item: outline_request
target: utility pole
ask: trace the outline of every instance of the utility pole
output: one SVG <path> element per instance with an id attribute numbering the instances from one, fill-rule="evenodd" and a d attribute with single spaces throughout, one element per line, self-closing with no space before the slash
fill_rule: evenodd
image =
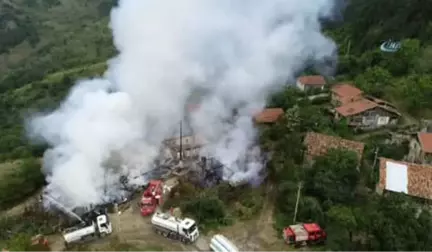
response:
<path id="1" fill-rule="evenodd" d="M 346 53 L 346 56 L 349 56 L 350 54 L 351 43 L 351 39 L 349 39 Z"/>
<path id="2" fill-rule="evenodd" d="M 375 153 L 374 162 L 372 166 L 371 172 L 373 173 L 371 174 L 374 174 L 376 162 L 377 162 L 378 158 L 379 147 L 376 147 Z M 375 175 L 373 178 L 375 179 Z"/>
<path id="3" fill-rule="evenodd" d="M 298 206 L 300 198 L 300 194 L 303 184 L 302 186 L 302 182 L 299 182 L 298 187 L 297 198 L 296 202 L 294 215 L 293 220 L 293 224 L 297 223 L 296 222 L 296 218 L 298 209 Z"/>

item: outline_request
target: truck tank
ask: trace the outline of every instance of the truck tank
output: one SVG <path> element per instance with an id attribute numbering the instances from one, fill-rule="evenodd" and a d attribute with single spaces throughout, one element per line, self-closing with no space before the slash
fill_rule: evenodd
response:
<path id="1" fill-rule="evenodd" d="M 213 251 L 218 252 L 239 252 L 238 248 L 230 241 L 224 236 L 219 234 L 218 234 L 214 236 L 213 237 L 210 242 L 210 247 Z"/>
<path id="2" fill-rule="evenodd" d="M 166 213 L 162 213 L 158 212 L 152 216 L 151 223 L 156 226 L 157 226 L 173 231 L 179 232 L 179 230 L 178 229 L 181 222 L 181 220 L 180 219 L 176 219 L 175 217 L 170 215 Z"/>

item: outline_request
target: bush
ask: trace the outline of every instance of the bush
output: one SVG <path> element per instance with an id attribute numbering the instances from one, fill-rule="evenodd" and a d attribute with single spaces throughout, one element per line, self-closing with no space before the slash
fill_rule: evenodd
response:
<path id="1" fill-rule="evenodd" d="M 184 209 L 184 212 L 193 215 L 198 223 L 205 225 L 218 223 L 219 224 L 223 224 L 226 216 L 225 206 L 223 202 L 215 197 L 200 197 L 183 203 L 182 209 Z"/>
<path id="2" fill-rule="evenodd" d="M 4 182 L 0 183 L 0 209 L 4 209 L 11 206 L 27 197 L 43 186 L 44 182 L 44 176 L 41 171 L 40 164 L 38 160 L 34 158 L 30 158 L 22 161 L 17 169 L 7 174 L 2 178 Z"/>

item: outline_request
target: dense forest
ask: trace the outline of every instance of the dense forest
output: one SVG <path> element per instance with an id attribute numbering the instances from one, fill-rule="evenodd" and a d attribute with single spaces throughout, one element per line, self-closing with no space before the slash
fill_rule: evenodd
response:
<path id="1" fill-rule="evenodd" d="M 301 147 L 306 132 L 313 131 L 354 139 L 356 134 L 342 121 L 337 123 L 330 119 L 325 108 L 327 100 L 309 102 L 296 88 L 288 87 L 269 99 L 268 107 L 281 107 L 287 112 L 276 125 L 260 127 L 260 140 L 263 150 L 272 153 L 272 159 L 267 168 L 269 172 L 268 183 L 275 184 L 275 228 L 279 230 L 292 223 L 298 185 L 303 185 L 297 218 L 299 222 L 318 222 L 329 234 L 328 244 L 317 249 L 340 250 L 432 250 L 432 235 L 429 231 L 432 224 L 432 216 L 425 202 L 400 195 L 387 194 L 383 196 L 375 194 L 378 173 L 374 160 L 377 147 L 380 155 L 388 158 L 401 159 L 407 152 L 406 146 L 387 143 L 387 136 L 365 138 L 366 148 L 362 161 L 351 152 L 335 149 L 309 166 L 303 164 L 304 151 Z M 30 144 L 24 134 L 25 120 L 32 111 L 54 108 L 65 95 L 68 89 L 78 78 L 103 74 L 106 67 L 105 61 L 115 53 L 107 24 L 110 9 L 115 4 L 115 0 L 21 0 L 0 2 L 0 114 L 0 161 L 5 162 L 0 167 L 0 178 L 11 183 L 0 183 L 0 208 L 6 208 L 18 202 L 42 186 L 44 182 L 38 169 L 39 161 L 45 147 Z M 391 101 L 403 112 L 415 119 L 432 117 L 432 15 L 432 2 L 428 0 L 350 0 L 344 10 L 343 19 L 326 24 L 324 32 L 337 42 L 339 50 L 339 62 L 335 77 L 337 81 L 352 81 L 368 94 Z M 181 206 L 188 213 L 196 217 L 205 228 L 231 224 L 224 209 L 238 201 L 248 207 L 247 211 L 239 210 L 232 214 L 237 218 L 248 218 L 258 211 L 263 192 L 254 190 L 233 189 L 226 185 L 222 185 L 214 190 L 194 193 L 185 186 L 188 197 L 182 200 Z M 390 39 L 402 42 L 401 49 L 395 53 L 380 52 L 380 43 Z M 353 169 L 359 164 L 360 170 Z M 30 218 L 27 223 L 35 223 Z M 22 225 L 20 231 L 26 232 Z M 0 237 L 4 241 L 9 237 Z"/>

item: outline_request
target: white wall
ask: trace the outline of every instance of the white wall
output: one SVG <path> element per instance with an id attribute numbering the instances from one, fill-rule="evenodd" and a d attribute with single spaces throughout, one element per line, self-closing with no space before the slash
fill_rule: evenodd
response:
<path id="1" fill-rule="evenodd" d="M 298 80 L 297 79 L 296 85 L 300 90 L 304 91 L 305 90 L 305 86 Z"/>
<path id="2" fill-rule="evenodd" d="M 381 126 L 383 125 L 387 125 L 389 123 L 390 117 L 386 116 L 379 116 L 378 118 L 377 125 Z"/>
<path id="3" fill-rule="evenodd" d="M 398 192 L 402 192 L 406 194 L 408 194 L 408 175 L 407 166 L 402 164 L 386 161 L 386 184 L 385 189 L 389 191 Z"/>

